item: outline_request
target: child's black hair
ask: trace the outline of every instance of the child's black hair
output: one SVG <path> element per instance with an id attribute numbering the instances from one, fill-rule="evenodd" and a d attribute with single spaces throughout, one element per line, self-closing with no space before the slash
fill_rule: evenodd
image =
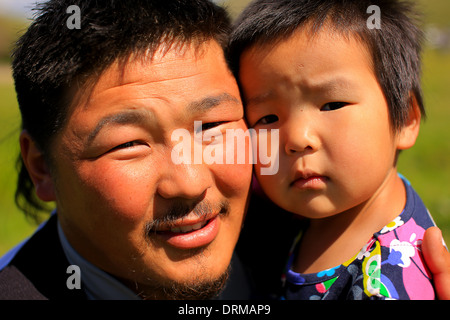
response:
<path id="1" fill-rule="evenodd" d="M 424 37 L 423 32 L 418 26 L 420 19 L 411 2 L 395 0 L 256 0 L 251 3 L 236 20 L 234 30 L 231 35 L 228 56 L 231 67 L 237 79 L 239 74 L 239 62 L 241 54 L 251 47 L 258 45 L 263 51 L 265 45 L 273 45 L 289 37 L 299 28 L 308 27 L 312 36 L 320 31 L 323 25 L 327 25 L 334 31 L 346 37 L 355 37 L 368 48 L 372 58 L 374 71 L 388 104 L 391 123 L 394 130 L 399 130 L 406 124 L 411 107 L 412 99 L 416 99 L 423 118 L 425 113 L 421 87 L 421 58 L 422 44 Z M 374 5 L 380 9 L 380 29 L 369 27 L 368 22 L 372 15 L 372 11 L 368 8 Z"/>

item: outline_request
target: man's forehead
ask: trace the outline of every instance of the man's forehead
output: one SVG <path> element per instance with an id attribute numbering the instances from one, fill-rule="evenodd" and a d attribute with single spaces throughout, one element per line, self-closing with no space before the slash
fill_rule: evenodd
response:
<path id="1" fill-rule="evenodd" d="M 211 40 L 200 45 L 190 43 L 166 46 L 162 45 L 154 52 L 147 51 L 145 52 L 132 54 L 124 58 L 116 60 L 98 76 L 92 91 L 104 91 L 117 86 L 121 86 L 135 83 L 156 82 L 160 82 L 185 78 L 196 75 L 199 71 L 207 72 L 212 70 L 211 67 L 219 64 L 225 61 L 223 50 L 215 41 Z"/>
<path id="2" fill-rule="evenodd" d="M 196 47 L 174 48 L 168 51 L 164 47 L 150 59 L 136 55 L 121 61 L 116 61 L 102 73 L 97 82 L 87 96 L 81 98 L 85 101 L 75 107 L 73 115 L 78 119 L 89 117 L 91 141 L 103 128 L 111 125 L 138 122 L 145 118 L 153 123 L 160 122 L 155 119 L 187 119 L 203 114 L 223 105 L 228 111 L 230 107 L 242 109 L 239 93 L 236 82 L 228 68 L 221 48 L 216 42 L 212 41 L 203 45 L 201 49 Z M 138 109 L 147 110 L 144 114 L 129 111 Z M 75 122 L 86 124 L 84 120 Z M 88 114 L 82 115 L 86 110 Z"/>
<path id="3" fill-rule="evenodd" d="M 104 70 L 100 73 L 92 75 L 86 83 L 74 94 L 73 107 L 87 107 L 92 101 L 92 99 L 101 98 L 102 94 L 119 87 L 130 86 L 135 86 L 153 83 L 162 85 L 171 80 L 183 79 L 195 76 L 202 72 L 206 76 L 220 75 L 222 77 L 230 77 L 231 73 L 226 64 L 223 49 L 216 41 L 212 40 L 199 44 L 192 43 L 184 44 L 173 44 L 170 46 L 161 46 L 155 51 L 147 51 L 139 53 L 134 53 L 120 59 L 117 59 Z M 166 94 L 170 95 L 170 91 Z"/>

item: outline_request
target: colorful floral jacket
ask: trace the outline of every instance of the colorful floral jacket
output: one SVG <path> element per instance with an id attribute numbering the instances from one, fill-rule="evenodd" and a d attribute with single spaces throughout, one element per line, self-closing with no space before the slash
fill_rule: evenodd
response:
<path id="1" fill-rule="evenodd" d="M 293 272 L 291 268 L 294 255 L 291 254 L 287 264 L 286 271 L 282 279 L 285 283 L 285 299 L 314 300 L 331 300 L 340 299 L 353 300 L 376 299 L 399 299 L 404 300 L 421 299 L 434 299 L 435 295 L 430 273 L 424 264 L 420 246 L 426 229 L 435 225 L 428 211 L 419 197 L 406 180 L 407 202 L 403 211 L 397 218 L 375 234 L 362 249 L 353 258 L 339 266 L 318 273 L 308 274 L 301 274 Z M 300 234 L 296 241 L 297 244 L 301 238 Z M 292 252 L 296 249 L 294 244 Z"/>

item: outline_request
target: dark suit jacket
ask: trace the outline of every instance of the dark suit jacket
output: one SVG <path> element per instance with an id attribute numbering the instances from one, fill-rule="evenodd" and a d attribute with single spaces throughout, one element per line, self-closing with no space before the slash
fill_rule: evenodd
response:
<path id="1" fill-rule="evenodd" d="M 29 239 L 6 267 L 0 271 L 0 299 L 7 300 L 31 300 L 64 299 L 86 299 L 84 291 L 75 289 L 71 290 L 67 288 L 66 281 L 72 275 L 66 271 L 69 265 L 60 243 L 57 231 L 57 218 L 54 214 L 45 225 Z"/>

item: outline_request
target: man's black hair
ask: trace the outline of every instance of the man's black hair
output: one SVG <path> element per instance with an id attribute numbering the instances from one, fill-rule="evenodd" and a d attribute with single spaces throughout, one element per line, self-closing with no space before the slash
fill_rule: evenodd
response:
<path id="1" fill-rule="evenodd" d="M 13 54 L 13 73 L 19 106 L 22 118 L 22 128 L 28 132 L 47 159 L 51 159 L 51 150 L 52 140 L 65 124 L 68 108 L 72 103 L 75 96 L 92 79 L 96 80 L 104 70 L 116 61 L 124 61 L 132 55 L 143 55 L 151 57 L 161 44 L 167 45 L 188 44 L 199 45 L 208 40 L 215 40 L 225 49 L 230 31 L 230 21 L 228 15 L 224 9 L 207 0 L 76 0 L 52 0 L 38 6 L 34 20 L 26 32 L 18 41 Z M 31 217 L 36 217 L 36 210 L 45 209 L 41 201 L 37 198 L 33 184 L 20 156 L 18 162 L 19 177 L 16 193 L 16 204 Z M 68 27 L 67 21 L 75 11 L 66 12 L 73 4 L 80 8 L 80 29 Z"/>
<path id="2" fill-rule="evenodd" d="M 425 113 L 421 87 L 421 54 L 423 38 L 423 32 L 418 26 L 419 16 L 415 11 L 414 6 L 411 2 L 395 0 L 255 0 L 247 7 L 237 19 L 231 36 L 228 57 L 232 69 L 237 79 L 239 74 L 239 63 L 240 57 L 244 51 L 254 46 L 264 50 L 289 37 L 300 28 L 307 27 L 312 36 L 318 33 L 324 25 L 329 26 L 335 32 L 345 37 L 354 37 L 367 47 L 372 58 L 374 71 L 388 104 L 391 124 L 394 130 L 399 130 L 406 123 L 410 111 L 412 99 L 416 99 L 423 118 Z M 368 27 L 367 22 L 372 13 L 368 8 L 373 5 L 378 6 L 381 14 L 380 29 Z"/>

